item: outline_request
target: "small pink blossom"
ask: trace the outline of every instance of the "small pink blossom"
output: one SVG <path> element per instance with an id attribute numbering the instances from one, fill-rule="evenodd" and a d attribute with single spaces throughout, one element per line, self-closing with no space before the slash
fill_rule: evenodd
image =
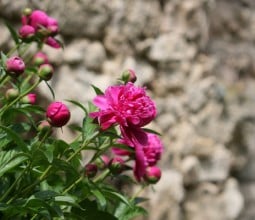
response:
<path id="1" fill-rule="evenodd" d="M 42 27 L 47 28 L 48 24 L 48 16 L 44 11 L 38 10 L 34 10 L 29 17 L 28 22 L 31 26 L 33 26 L 36 30 L 42 28 Z"/>
<path id="2" fill-rule="evenodd" d="M 46 112 L 46 116 L 50 124 L 54 127 L 61 127 L 63 126 L 69 121 L 70 117 L 70 112 L 66 105 L 65 105 L 61 102 L 52 102 L 48 107 Z"/>
<path id="3" fill-rule="evenodd" d="M 25 64 L 22 58 L 21 58 L 17 56 L 14 56 L 7 59 L 6 64 L 6 69 L 9 74 L 13 76 L 18 76 L 24 72 L 25 68 Z"/>
<path id="4" fill-rule="evenodd" d="M 135 176 L 139 182 L 145 173 L 146 169 L 146 167 L 157 165 L 155 164 L 160 160 L 162 152 L 163 152 L 163 145 L 161 141 L 157 135 L 150 133 L 146 133 L 147 135 L 147 144 L 141 144 L 137 141 L 135 140 L 138 138 L 132 137 L 124 136 L 124 138 L 119 141 L 117 141 L 121 143 L 128 146 L 132 149 L 134 149 L 134 153 L 132 155 L 131 151 L 119 148 L 114 148 L 112 149 L 115 154 L 121 156 L 128 156 L 132 157 L 134 155 L 135 162 L 134 171 Z M 135 132 L 139 134 L 139 130 Z M 125 134 L 129 135 L 126 131 Z M 142 133 L 139 135 L 143 135 L 143 133 Z M 130 135 L 132 135 L 132 131 L 131 133 Z M 132 141 L 129 140 L 131 139 Z"/>
<path id="5" fill-rule="evenodd" d="M 22 26 L 19 30 L 19 34 L 21 37 L 22 38 L 29 38 L 33 36 L 34 36 L 35 32 L 35 28 L 29 25 L 26 25 Z"/>

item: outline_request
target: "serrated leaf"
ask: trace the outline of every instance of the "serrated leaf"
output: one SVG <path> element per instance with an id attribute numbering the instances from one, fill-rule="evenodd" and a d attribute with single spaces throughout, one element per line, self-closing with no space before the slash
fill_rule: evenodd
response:
<path id="1" fill-rule="evenodd" d="M 97 95 L 103 95 L 104 93 L 97 87 L 91 84 L 92 87 Z"/>

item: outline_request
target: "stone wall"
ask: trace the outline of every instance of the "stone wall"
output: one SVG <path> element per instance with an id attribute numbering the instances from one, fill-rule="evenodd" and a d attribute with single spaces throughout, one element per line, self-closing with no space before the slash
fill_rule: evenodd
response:
<path id="1" fill-rule="evenodd" d="M 155 191 L 148 189 L 145 194 L 152 199 L 145 204 L 151 214 L 143 219 L 152 220 L 248 220 L 255 219 L 255 212 L 253 208 L 255 204 L 255 96 L 255 46 L 255 2 L 251 0 L 102 0 L 60 0 L 31 1 L 21 0 L 17 1 L 1 0 L 0 5 L 0 16 L 18 22 L 20 11 L 26 6 L 46 10 L 50 15 L 59 19 L 61 28 L 61 38 L 66 45 L 64 51 L 57 51 L 49 48 L 45 48 L 55 66 L 56 72 L 51 83 L 56 92 L 56 99 L 75 99 L 85 103 L 95 95 L 89 85 L 94 84 L 102 89 L 115 82 L 124 69 L 131 68 L 137 72 L 139 85 L 147 86 L 149 92 L 156 101 L 158 108 L 158 117 L 152 127 L 162 133 L 165 149 L 161 164 L 163 171 L 163 178 L 155 187 Z M 1 21 L 0 26 L 1 33 L 0 46 L 3 50 L 8 48 L 9 34 Z M 72 123 L 80 123 L 81 114 L 78 109 L 73 109 Z M 42 86 L 40 90 L 44 97 L 50 99 L 50 93 Z M 67 136 L 68 131 L 64 131 L 65 139 L 72 138 Z"/>

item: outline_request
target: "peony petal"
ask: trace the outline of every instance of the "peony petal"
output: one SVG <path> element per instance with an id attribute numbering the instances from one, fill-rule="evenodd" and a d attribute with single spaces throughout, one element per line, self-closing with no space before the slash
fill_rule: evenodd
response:
<path id="1" fill-rule="evenodd" d="M 109 106 L 109 105 L 105 96 L 103 95 L 97 95 L 93 100 L 93 104 L 94 104 L 99 108 L 101 109 L 99 110 L 105 110 L 110 107 Z"/>

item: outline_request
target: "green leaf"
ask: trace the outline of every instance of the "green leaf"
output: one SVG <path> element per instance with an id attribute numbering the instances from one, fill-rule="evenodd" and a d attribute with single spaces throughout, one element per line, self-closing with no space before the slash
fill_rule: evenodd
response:
<path id="1" fill-rule="evenodd" d="M 74 198 L 70 196 L 57 196 L 55 197 L 55 201 L 57 204 L 66 205 L 71 205 L 71 206 L 80 208 L 79 204 L 78 204 Z"/>
<path id="2" fill-rule="evenodd" d="M 28 151 L 27 146 L 25 142 L 23 140 L 19 135 L 19 134 L 11 130 L 10 128 L 0 125 L 0 128 L 6 132 L 9 138 L 13 140 L 21 149 L 23 152 L 27 152 Z"/>
<path id="3" fill-rule="evenodd" d="M 116 198 L 127 205 L 127 206 L 131 207 L 131 205 L 127 198 L 121 194 L 112 190 L 104 188 L 103 187 L 102 191 L 104 195 L 110 198 Z"/>
<path id="4" fill-rule="evenodd" d="M 88 115 L 88 111 L 87 110 L 80 102 L 73 100 L 65 100 L 77 106 L 82 109 L 85 113 L 85 115 Z"/>
<path id="5" fill-rule="evenodd" d="M 15 30 L 10 23 L 6 20 L 4 20 L 4 22 L 10 33 L 16 45 L 19 45 L 20 41 L 19 43 L 19 39 L 18 35 Z"/>
<path id="6" fill-rule="evenodd" d="M 54 150 L 54 146 L 51 145 L 49 146 L 50 145 L 46 146 L 46 148 L 43 152 L 49 163 L 53 163 L 52 162 L 54 158 L 54 153 L 53 155 Z"/>
<path id="7" fill-rule="evenodd" d="M 54 91 L 47 81 L 44 81 L 49 89 L 52 95 L 53 99 L 54 101 L 55 99 L 55 95 Z"/>
<path id="8" fill-rule="evenodd" d="M 0 154 L 0 177 L 4 175 L 7 172 L 11 170 L 20 164 L 28 159 L 28 158 L 25 154 L 21 153 L 18 153 L 14 150 L 11 150 L 7 151 L 1 151 Z"/>
<path id="9" fill-rule="evenodd" d="M 91 84 L 92 87 L 97 95 L 103 95 L 104 93 L 97 87 Z"/>
<path id="10" fill-rule="evenodd" d="M 114 215 L 120 220 L 129 220 L 133 219 L 138 216 L 142 215 L 146 216 L 147 215 L 147 211 L 143 208 L 138 206 L 134 206 L 130 207 L 123 203 L 120 203 L 118 207 L 116 208 L 115 213 Z"/>
<path id="11" fill-rule="evenodd" d="M 1 66 L 4 67 L 5 67 L 6 61 L 8 58 L 1 50 Z"/>
<path id="12" fill-rule="evenodd" d="M 37 198 L 44 200 L 50 200 L 59 195 L 60 194 L 56 192 L 51 190 L 45 190 L 43 191 L 39 191 L 34 194 L 34 197 Z"/>
<path id="13" fill-rule="evenodd" d="M 107 202 L 104 196 L 100 190 L 98 189 L 92 189 L 91 192 L 97 199 L 101 207 L 104 208 L 106 207 Z"/>
<path id="14" fill-rule="evenodd" d="M 160 136 L 162 135 L 158 132 L 154 130 L 146 128 L 143 128 L 144 131 L 150 133 L 156 134 L 156 135 Z"/>
<path id="15" fill-rule="evenodd" d="M 87 140 L 88 141 L 92 139 L 98 134 L 97 130 L 98 126 L 97 124 L 93 123 L 93 119 L 89 117 L 85 117 L 83 121 L 83 130 L 82 137 L 83 135 L 83 140 Z"/>

